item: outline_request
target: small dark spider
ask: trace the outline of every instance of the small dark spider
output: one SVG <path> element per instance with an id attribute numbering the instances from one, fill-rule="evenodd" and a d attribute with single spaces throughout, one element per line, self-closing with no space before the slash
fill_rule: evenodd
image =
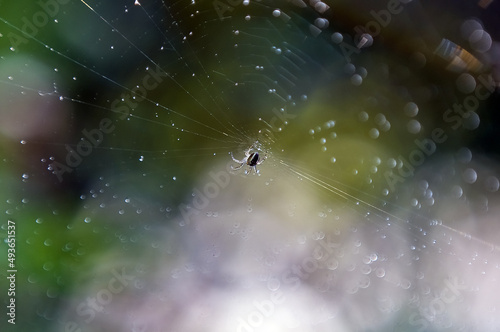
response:
<path id="1" fill-rule="evenodd" d="M 246 164 L 247 165 L 252 169 L 253 169 L 255 173 L 259 173 L 256 166 L 262 164 L 268 156 L 266 154 L 263 159 L 260 159 L 260 156 L 258 152 L 254 152 L 250 153 L 250 152 L 253 148 L 253 146 L 249 148 L 249 149 L 245 151 L 245 156 L 243 159 L 239 160 L 235 159 L 231 151 L 231 156 L 234 162 L 235 162 L 241 165 L 234 167 L 231 164 L 231 169 L 233 170 L 237 170 L 241 168 Z"/>

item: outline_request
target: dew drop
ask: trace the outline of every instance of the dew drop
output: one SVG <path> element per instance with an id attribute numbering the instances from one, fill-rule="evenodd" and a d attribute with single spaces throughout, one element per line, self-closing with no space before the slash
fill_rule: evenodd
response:
<path id="1" fill-rule="evenodd" d="M 54 287 L 50 287 L 48 288 L 46 293 L 47 297 L 51 298 L 55 298 L 57 297 L 59 293 L 57 289 Z"/>
<path id="2" fill-rule="evenodd" d="M 332 34 L 331 37 L 332 42 L 337 43 L 335 44 L 339 44 L 343 41 L 343 37 L 341 33 L 337 32 L 336 32 Z"/>
<path id="3" fill-rule="evenodd" d="M 358 48 L 362 48 L 371 46 L 373 43 L 373 37 L 369 34 L 363 33 L 365 34 L 362 34 L 357 45 Z"/>
<path id="4" fill-rule="evenodd" d="M 489 33 L 483 30 L 483 29 L 480 29 L 476 30 L 471 34 L 469 38 L 469 42 L 472 48 L 476 51 L 480 53 L 482 53 L 486 52 L 491 48 L 492 44 L 492 39 Z"/>
<path id="5" fill-rule="evenodd" d="M 379 133 L 380 134 L 378 129 L 374 128 L 372 128 L 371 130 L 370 128 L 369 134 L 370 138 L 375 139 L 379 137 Z"/>
<path id="6" fill-rule="evenodd" d="M 317 12 L 322 14 L 330 8 L 327 4 L 321 1 L 318 1 L 314 4 L 314 8 Z M 310 2 L 313 3 L 313 1 Z"/>
<path id="7" fill-rule="evenodd" d="M 418 134 L 421 130 L 421 125 L 419 121 L 415 120 L 410 120 L 407 124 L 407 129 L 409 133 L 414 134 Z"/>
<path id="8" fill-rule="evenodd" d="M 368 121 L 369 117 L 368 113 L 364 111 L 361 111 L 358 115 L 358 117 L 359 121 L 364 122 Z"/>
<path id="9" fill-rule="evenodd" d="M 471 168 L 467 168 L 463 173 L 463 178 L 466 183 L 472 184 L 476 182 L 477 178 L 477 174 L 475 170 Z"/>
<path id="10" fill-rule="evenodd" d="M 351 76 L 351 80 L 350 78 L 352 84 L 356 86 L 360 86 L 362 84 L 363 80 L 363 79 L 360 74 L 355 74 Z"/>
<path id="11" fill-rule="evenodd" d="M 370 283 L 370 278 L 367 276 L 363 276 L 359 279 L 358 284 L 359 287 L 364 289 L 369 287 Z"/>
<path id="12" fill-rule="evenodd" d="M 417 105 L 416 104 L 412 102 L 408 102 L 405 106 L 404 108 L 404 112 L 406 116 L 411 117 L 415 117 L 418 113 L 419 110 Z"/>
<path id="13" fill-rule="evenodd" d="M 359 75 L 363 78 L 367 78 L 366 77 L 368 73 L 366 68 L 364 67 L 359 67 L 358 70 Z"/>
<path id="14" fill-rule="evenodd" d="M 326 265 L 329 270 L 336 270 L 338 268 L 339 264 L 337 260 L 333 258 L 332 258 L 327 261 Z"/>
<path id="15" fill-rule="evenodd" d="M 469 94 L 473 92 L 475 90 L 476 86 L 476 82 L 473 76 L 467 73 L 463 73 L 459 75 L 460 76 L 456 79 L 455 83 L 459 91 L 465 94 Z"/>
<path id="16" fill-rule="evenodd" d="M 53 269 L 54 267 L 54 263 L 50 262 L 45 262 L 43 266 L 43 268 L 45 271 L 49 271 Z"/>
<path id="17" fill-rule="evenodd" d="M 320 29 L 324 29 L 328 28 L 329 24 L 329 21 L 327 19 L 323 18 L 316 18 L 314 22 L 314 25 Z"/>
<path id="18" fill-rule="evenodd" d="M 344 66 L 344 72 L 349 75 L 353 75 L 355 72 L 356 68 L 353 63 L 349 63 Z"/>
<path id="19" fill-rule="evenodd" d="M 382 268 L 377 268 L 375 271 L 376 276 L 380 278 L 383 278 L 385 275 L 385 270 Z"/>
<path id="20" fill-rule="evenodd" d="M 463 122 L 463 127 L 468 130 L 473 130 L 478 128 L 480 123 L 480 119 L 478 114 L 476 112 L 470 111 L 465 114 Z"/>
<path id="21" fill-rule="evenodd" d="M 497 177 L 493 176 L 489 176 L 485 181 L 485 189 L 491 192 L 495 192 L 499 190 L 500 184 L 500 183 Z"/>
<path id="22" fill-rule="evenodd" d="M 387 120 L 384 114 L 380 113 L 379 113 L 375 116 L 374 121 L 377 125 L 383 125 Z"/>
<path id="23" fill-rule="evenodd" d="M 456 185 L 451 189 L 451 193 L 453 197 L 458 198 L 462 197 L 463 194 L 463 190 L 460 186 Z"/>
<path id="24" fill-rule="evenodd" d="M 267 286 L 269 290 L 273 291 L 277 291 L 280 287 L 280 282 L 278 278 L 270 278 L 267 283 Z"/>
<path id="25" fill-rule="evenodd" d="M 459 162 L 464 163 L 464 164 L 469 163 L 472 159 L 472 154 L 471 150 L 465 147 L 463 147 L 457 151 L 456 156 Z"/>
<path id="26" fill-rule="evenodd" d="M 405 279 L 403 279 L 400 284 L 400 286 L 404 289 L 409 289 L 411 286 L 411 282 L 409 280 Z"/>

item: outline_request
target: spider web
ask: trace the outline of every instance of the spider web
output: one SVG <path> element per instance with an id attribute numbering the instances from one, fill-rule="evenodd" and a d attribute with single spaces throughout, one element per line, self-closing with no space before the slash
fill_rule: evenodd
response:
<path id="1" fill-rule="evenodd" d="M 430 24 L 435 6 L 403 2 L 404 11 L 389 17 L 392 22 L 371 41 L 357 25 L 368 27 L 388 4 L 306 2 L 275 3 L 266 1 L 244 2 L 62 2 L 49 1 L 38 7 L 3 3 L 1 74 L 5 155 L 2 181 L 15 190 L 2 193 L 8 218 L 18 221 L 18 243 L 29 255 L 20 255 L 19 299 L 43 290 L 42 302 L 19 307 L 19 324 L 31 329 L 41 325 L 54 330 L 112 330 L 159 331 L 168 326 L 175 330 L 286 330 L 292 327 L 316 330 L 443 330 L 448 329 L 497 330 L 496 301 L 489 296 L 498 286 L 497 210 L 498 172 L 494 143 L 485 147 L 492 130 L 478 117 L 490 119 L 492 96 L 465 117 L 448 121 L 442 115 L 473 94 L 474 88 L 491 80 L 490 70 L 451 73 L 447 57 L 437 52 L 443 40 L 469 46 L 476 62 L 489 64 L 478 42 L 488 37 L 466 38 L 468 7 L 464 4 L 440 23 Z M 230 152 L 239 160 L 250 146 L 268 157 L 257 175 L 234 170 Z M 487 24 L 490 11 L 470 5 Z M 436 138 L 435 129 L 442 129 L 447 138 L 440 142 Z M 124 282 L 118 292 L 112 278 Z M 130 305 L 130 299 L 139 299 L 141 305 Z M 418 29 L 413 22 L 430 23 Z M 116 277 L 120 271 L 130 279 Z M 92 307 L 88 297 L 98 299 Z"/>

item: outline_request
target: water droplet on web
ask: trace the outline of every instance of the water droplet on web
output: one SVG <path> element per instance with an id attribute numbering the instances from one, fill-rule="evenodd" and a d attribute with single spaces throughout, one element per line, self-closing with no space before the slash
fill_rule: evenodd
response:
<path id="1" fill-rule="evenodd" d="M 485 31 L 482 29 L 478 29 L 473 32 L 469 37 L 469 42 L 472 48 L 476 51 L 480 53 L 484 53 L 486 52 L 491 48 L 492 44 L 492 39 L 489 33 Z"/>
<path id="2" fill-rule="evenodd" d="M 362 76 L 358 74 L 355 74 L 351 76 L 351 83 L 356 86 L 358 86 L 362 84 L 363 80 Z"/>
<path id="3" fill-rule="evenodd" d="M 375 124 L 380 125 L 384 124 L 387 120 L 384 114 L 380 113 L 378 113 L 374 118 L 374 120 Z"/>
<path id="4" fill-rule="evenodd" d="M 380 133 L 378 129 L 374 128 L 372 128 L 371 130 L 370 128 L 369 134 L 370 138 L 375 139 L 379 137 Z"/>
<path id="5" fill-rule="evenodd" d="M 500 182 L 498 178 L 494 176 L 489 176 L 485 181 L 485 189 L 491 192 L 496 192 L 498 191 L 500 186 Z"/>
<path id="6" fill-rule="evenodd" d="M 451 193 L 453 197 L 458 198 L 462 197 L 463 193 L 463 189 L 460 186 L 456 185 L 451 189 Z"/>
<path id="7" fill-rule="evenodd" d="M 479 115 L 475 112 L 471 112 L 473 111 L 466 113 L 463 120 L 463 126 L 464 128 L 469 130 L 473 130 L 478 128 L 480 123 L 480 119 Z"/>
<path id="8" fill-rule="evenodd" d="M 329 270 L 333 270 L 332 271 L 337 269 L 339 265 L 339 263 L 335 258 L 331 258 L 327 261 L 326 265 Z"/>
<path id="9" fill-rule="evenodd" d="M 357 70 L 359 74 L 362 78 L 366 78 L 368 74 L 368 73 L 367 69 L 364 67 L 357 67 L 359 68 Z"/>
<path id="10" fill-rule="evenodd" d="M 347 283 L 346 287 L 345 292 L 352 295 L 357 293 L 359 291 L 359 287 L 356 281 L 352 280 L 348 282 Z M 348 284 L 351 283 L 351 285 Z"/>
<path id="11" fill-rule="evenodd" d="M 465 94 L 469 94 L 473 92 L 475 90 L 476 86 L 476 82 L 473 76 L 467 73 L 463 73 L 458 76 L 458 77 L 455 82 L 458 90 L 463 93 Z"/>
<path id="12" fill-rule="evenodd" d="M 472 159 L 472 154 L 471 150 L 465 147 L 464 147 L 462 148 L 461 148 L 457 151 L 456 156 L 459 162 L 464 163 L 469 163 Z"/>
<path id="13" fill-rule="evenodd" d="M 343 41 L 343 37 L 341 33 L 337 32 L 336 32 L 332 34 L 331 37 L 332 42 L 337 43 L 335 44 L 339 44 Z"/>
<path id="14" fill-rule="evenodd" d="M 464 39 L 469 39 L 473 32 L 478 30 L 482 30 L 484 28 L 483 27 L 480 21 L 476 18 L 472 18 L 472 19 L 465 20 L 462 24 L 460 28 L 461 34 Z"/>
<path id="15" fill-rule="evenodd" d="M 322 29 L 322 30 L 327 28 L 329 25 L 329 21 L 327 19 L 323 18 L 316 18 L 314 22 L 314 24 L 317 28 Z"/>
<path id="16" fill-rule="evenodd" d="M 368 113 L 364 111 L 362 111 L 358 114 L 358 118 L 361 122 L 365 122 L 368 121 L 369 117 Z"/>
<path id="17" fill-rule="evenodd" d="M 373 43 L 373 37 L 369 34 L 363 33 L 365 34 L 362 34 L 356 46 L 359 48 L 363 48 L 371 46 Z"/>
<path id="18" fill-rule="evenodd" d="M 49 287 L 46 292 L 47 297 L 50 298 L 57 298 L 57 297 L 59 293 L 58 289 L 54 287 Z"/>
<path id="19" fill-rule="evenodd" d="M 316 1 L 318 2 L 311 1 L 311 4 L 314 3 L 314 8 L 318 13 L 322 14 L 326 12 L 330 7 L 325 3 L 321 1 Z"/>
<path id="20" fill-rule="evenodd" d="M 280 282 L 278 278 L 270 278 L 267 282 L 267 286 L 269 290 L 273 291 L 273 292 L 278 290 L 280 287 Z"/>
<path id="21" fill-rule="evenodd" d="M 43 268 L 45 271 L 49 271 L 53 269 L 54 267 L 54 263 L 50 262 L 45 262 L 43 266 Z"/>
<path id="22" fill-rule="evenodd" d="M 353 75 L 355 73 L 356 69 L 356 68 L 353 63 L 349 63 L 344 66 L 344 72 L 348 75 Z"/>
<path id="23" fill-rule="evenodd" d="M 421 130 L 421 125 L 419 121 L 415 120 L 410 120 L 407 124 L 407 129 L 409 133 L 414 134 L 418 134 Z"/>
<path id="24" fill-rule="evenodd" d="M 358 285 L 359 287 L 364 289 L 369 287 L 371 282 L 369 277 L 367 276 L 363 276 L 359 278 Z"/>
<path id="25" fill-rule="evenodd" d="M 412 102 L 408 102 L 405 106 L 404 108 L 404 112 L 406 116 L 411 117 L 415 117 L 418 113 L 419 110 L 417 105 L 416 104 Z"/>
<path id="26" fill-rule="evenodd" d="M 402 279 L 400 285 L 400 287 L 404 289 L 408 289 L 410 288 L 412 284 L 411 283 L 408 279 Z"/>
<path id="27" fill-rule="evenodd" d="M 467 168 L 463 173 L 463 178 L 466 183 L 472 184 L 476 182 L 477 178 L 477 174 L 475 170 L 471 168 Z"/>
<path id="28" fill-rule="evenodd" d="M 382 268 L 377 268 L 375 271 L 375 275 L 380 278 L 383 278 L 385 275 L 385 270 Z"/>

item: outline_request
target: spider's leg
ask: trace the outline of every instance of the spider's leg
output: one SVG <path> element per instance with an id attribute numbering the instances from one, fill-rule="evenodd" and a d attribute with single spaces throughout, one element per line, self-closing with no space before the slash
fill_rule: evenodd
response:
<path id="1" fill-rule="evenodd" d="M 259 160 L 257 164 L 259 165 L 263 163 L 266 159 L 267 158 L 267 154 L 265 155 L 264 156 L 261 160 Z"/>
<path id="2" fill-rule="evenodd" d="M 249 149 L 245 151 L 245 157 L 248 158 L 249 157 L 251 153 L 249 152 L 253 149 L 251 148 L 249 148 Z"/>
<path id="3" fill-rule="evenodd" d="M 235 158 L 234 157 L 232 152 L 230 152 L 232 158 L 234 162 L 239 163 L 244 163 L 245 161 L 238 160 Z"/>
<path id="4" fill-rule="evenodd" d="M 243 167 L 244 164 L 245 166 L 245 162 L 241 162 L 243 163 L 240 163 L 240 165 L 236 167 L 233 167 L 231 164 L 231 169 L 233 170 L 237 170 Z M 237 162 L 239 162 L 238 160 Z"/>

